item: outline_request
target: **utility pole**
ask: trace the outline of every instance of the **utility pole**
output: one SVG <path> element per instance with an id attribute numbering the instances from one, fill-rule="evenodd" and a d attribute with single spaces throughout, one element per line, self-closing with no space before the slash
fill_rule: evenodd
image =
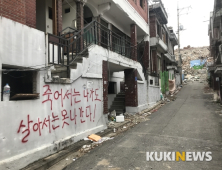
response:
<path id="1" fill-rule="evenodd" d="M 177 7 L 177 11 L 178 25 L 178 43 L 179 41 L 178 45 L 179 59 L 179 63 L 178 63 L 180 67 L 182 63 L 181 62 L 180 46 L 180 30 L 179 17 L 180 16 L 179 13 L 180 13 L 179 6 L 179 1 Z"/>
<path id="2" fill-rule="evenodd" d="M 177 7 L 177 11 L 178 25 L 178 54 L 179 52 L 178 56 L 179 54 L 178 60 L 178 64 L 180 68 L 179 69 L 181 81 L 182 84 L 182 59 L 180 51 L 180 29 L 182 31 L 180 27 L 180 21 L 179 23 L 180 19 L 180 15 L 184 15 L 179 13 L 181 12 L 181 11 L 185 9 L 186 9 L 190 10 L 188 9 L 192 7 L 191 6 L 182 8 L 179 8 L 179 3 L 178 1 Z"/>

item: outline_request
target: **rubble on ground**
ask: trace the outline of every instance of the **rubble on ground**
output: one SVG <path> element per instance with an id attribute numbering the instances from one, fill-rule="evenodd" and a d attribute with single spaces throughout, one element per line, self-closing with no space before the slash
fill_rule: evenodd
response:
<path id="1" fill-rule="evenodd" d="M 190 61 L 195 60 L 200 60 L 198 59 L 206 60 L 206 64 L 204 65 L 208 65 L 212 63 L 213 63 L 213 57 L 210 56 L 209 46 L 201 47 L 192 47 L 188 46 L 180 50 L 180 52 L 182 56 L 182 70 L 184 70 L 184 75 L 198 76 L 199 75 L 204 73 L 199 73 L 199 70 L 196 70 L 192 68 L 190 68 Z M 178 59 L 178 50 L 179 49 L 175 50 L 175 54 L 177 61 Z M 206 67 L 202 70 L 205 71 L 206 71 Z"/>
<path id="2" fill-rule="evenodd" d="M 211 92 L 213 95 L 214 91 L 213 89 L 208 86 L 210 85 L 206 85 L 204 88 L 204 93 L 208 94 L 206 93 L 210 94 Z"/>

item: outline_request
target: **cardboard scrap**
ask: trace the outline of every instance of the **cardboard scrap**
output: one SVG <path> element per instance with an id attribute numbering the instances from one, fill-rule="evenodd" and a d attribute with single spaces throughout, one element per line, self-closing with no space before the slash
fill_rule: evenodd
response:
<path id="1" fill-rule="evenodd" d="M 101 139 L 101 137 L 97 135 L 93 134 L 87 137 L 89 138 L 89 139 L 94 141 L 97 142 Z"/>

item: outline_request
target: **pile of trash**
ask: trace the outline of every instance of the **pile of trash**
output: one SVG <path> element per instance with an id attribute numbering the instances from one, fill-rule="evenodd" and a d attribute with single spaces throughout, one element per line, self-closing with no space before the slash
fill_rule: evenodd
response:
<path id="1" fill-rule="evenodd" d="M 169 99 L 165 98 L 164 101 L 154 108 L 150 109 L 148 109 L 144 110 L 139 113 L 133 114 L 125 112 L 122 116 L 124 117 L 124 123 L 125 123 L 123 127 L 122 126 L 118 127 L 116 126 L 119 124 L 121 124 L 122 123 L 114 120 L 118 120 L 118 116 L 115 116 L 115 111 L 114 111 L 110 113 L 110 117 L 112 117 L 114 121 L 110 121 L 108 124 L 108 128 L 113 129 L 113 131 L 116 135 L 122 132 L 127 130 L 132 127 L 142 122 L 144 122 L 150 120 L 149 118 L 149 114 L 150 115 L 158 110 L 168 101 L 166 100 L 170 101 Z"/>
<path id="2" fill-rule="evenodd" d="M 185 78 L 183 82 L 185 83 L 197 81 L 201 83 L 203 83 L 207 81 L 207 72 L 206 68 L 202 68 L 204 69 L 196 70 L 193 74 L 189 74 L 185 75 L 184 79 Z"/>
<path id="3" fill-rule="evenodd" d="M 110 138 L 112 137 L 101 137 L 97 135 L 93 134 L 91 135 L 86 138 L 83 139 L 86 140 L 90 140 L 91 142 L 91 144 L 89 145 L 83 145 L 81 149 L 80 150 L 81 153 L 85 153 L 90 151 L 90 150 L 95 148 L 96 147 L 100 145 L 98 144 L 101 144 L 106 141 L 114 139 L 114 137 Z"/>
<path id="4" fill-rule="evenodd" d="M 210 65 L 212 62 L 213 64 L 213 57 L 210 56 L 209 46 L 201 47 L 192 47 L 188 46 L 183 49 L 180 50 L 180 53 L 182 57 L 182 70 L 184 70 L 184 74 L 187 75 L 196 75 L 197 70 L 194 69 L 190 67 L 190 61 L 197 60 L 205 60 L 206 62 L 205 66 Z M 177 60 L 178 60 L 179 52 L 178 54 L 178 50 L 179 49 L 175 50 L 175 55 Z"/>

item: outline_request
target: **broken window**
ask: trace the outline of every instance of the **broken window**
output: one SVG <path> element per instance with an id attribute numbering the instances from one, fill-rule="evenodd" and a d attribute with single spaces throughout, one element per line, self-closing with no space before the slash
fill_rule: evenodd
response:
<path id="1" fill-rule="evenodd" d="M 10 100 L 20 100 L 35 99 L 39 97 L 39 95 L 37 92 L 37 72 L 35 71 L 6 71 L 2 72 L 2 92 L 4 87 L 7 84 L 9 84 L 10 88 Z M 12 70 L 12 68 L 8 68 L 3 67 L 3 69 Z M 3 93 L 1 96 L 2 100 L 3 98 Z"/>

